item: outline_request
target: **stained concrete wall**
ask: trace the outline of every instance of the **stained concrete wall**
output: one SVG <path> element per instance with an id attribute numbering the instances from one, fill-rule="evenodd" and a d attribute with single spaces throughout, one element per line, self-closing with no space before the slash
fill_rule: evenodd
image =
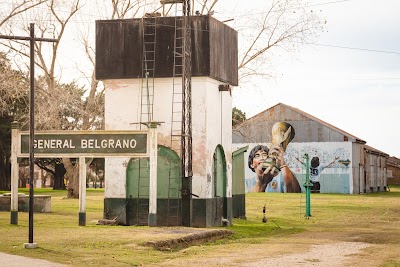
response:
<path id="1" fill-rule="evenodd" d="M 231 121 L 232 99 L 229 91 L 219 91 L 220 82 L 208 77 L 192 77 L 192 111 L 193 167 L 192 193 L 198 195 L 200 200 L 213 198 L 212 188 L 213 184 L 212 176 L 213 156 L 218 145 L 222 146 L 226 162 L 226 198 L 232 198 L 232 139 L 231 134 L 232 130 Z M 105 130 L 132 130 L 147 129 L 147 127 L 139 124 L 141 115 L 141 95 L 142 79 L 121 79 L 117 80 L 104 80 L 106 93 L 105 102 Z M 154 83 L 154 99 L 153 120 L 161 123 L 157 129 L 158 133 L 158 144 L 169 147 L 178 152 L 178 147 L 171 145 L 171 132 L 173 83 L 180 82 L 171 78 L 155 78 Z M 121 158 L 117 159 L 106 159 L 105 178 L 105 198 L 126 198 L 126 168 L 129 158 Z"/>

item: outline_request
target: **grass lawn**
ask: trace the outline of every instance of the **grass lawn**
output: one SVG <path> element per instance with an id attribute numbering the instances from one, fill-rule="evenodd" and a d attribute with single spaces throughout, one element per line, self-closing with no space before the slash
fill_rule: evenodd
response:
<path id="1" fill-rule="evenodd" d="M 400 266 L 400 186 L 392 186 L 390 192 L 354 195 L 332 194 L 311 194 L 311 218 L 305 218 L 305 194 L 246 193 L 246 220 L 233 219 L 233 226 L 227 228 L 233 231 L 234 235 L 229 238 L 208 244 L 198 245 L 185 250 L 169 251 L 159 251 L 141 245 L 147 241 L 175 237 L 183 234 L 164 227 L 110 226 L 96 225 L 96 221 L 103 218 L 103 205 L 104 191 L 100 189 L 87 189 L 87 226 L 78 226 L 79 203 L 77 199 L 66 199 L 66 191 L 47 189 L 35 189 L 35 195 L 45 194 L 52 196 L 52 213 L 34 213 L 34 242 L 40 246 L 36 249 L 24 249 L 23 244 L 28 242 L 28 213 L 20 211 L 18 225 L 10 225 L 10 212 L 0 212 L 0 252 L 26 256 L 77 266 L 110 266 L 136 266 L 161 263 L 172 258 L 186 260 L 196 257 L 228 253 L 238 253 L 248 246 L 256 244 L 268 246 L 279 245 L 280 243 L 293 244 L 295 250 L 296 244 L 316 244 L 334 240 L 366 242 L 376 246 L 370 252 L 377 265 L 369 266 Z M 262 222 L 264 204 L 266 208 L 267 223 Z M 28 194 L 28 188 L 19 191 Z M 376 247 L 383 251 L 376 251 Z"/>

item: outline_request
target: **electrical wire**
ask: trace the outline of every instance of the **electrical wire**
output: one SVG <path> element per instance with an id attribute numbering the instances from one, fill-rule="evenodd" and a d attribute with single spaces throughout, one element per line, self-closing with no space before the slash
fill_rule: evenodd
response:
<path id="1" fill-rule="evenodd" d="M 351 47 L 345 46 L 333 45 L 327 44 L 309 43 L 305 43 L 307 44 L 320 46 L 336 48 L 345 49 L 355 50 L 371 52 L 383 53 L 392 54 L 400 55 L 400 52 L 391 51 L 381 50 L 371 49 L 363 48 Z"/>

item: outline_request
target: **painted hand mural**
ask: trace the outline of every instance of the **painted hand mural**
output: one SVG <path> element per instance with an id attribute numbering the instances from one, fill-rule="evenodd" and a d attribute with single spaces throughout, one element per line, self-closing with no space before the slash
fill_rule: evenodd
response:
<path id="1" fill-rule="evenodd" d="M 272 143 L 269 147 L 262 145 L 258 145 L 253 148 L 249 154 L 248 163 L 249 168 L 255 173 L 255 177 L 247 181 L 247 187 L 252 189 L 253 192 L 301 192 L 300 186 L 295 176 L 288 166 L 285 164 L 284 153 L 290 141 L 294 138 L 295 132 L 292 126 L 285 122 L 279 122 L 274 124 L 272 131 Z"/>

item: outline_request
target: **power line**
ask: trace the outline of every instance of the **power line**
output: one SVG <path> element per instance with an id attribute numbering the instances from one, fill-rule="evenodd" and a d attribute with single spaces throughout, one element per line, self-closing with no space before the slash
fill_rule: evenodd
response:
<path id="1" fill-rule="evenodd" d="M 354 47 L 342 46 L 334 45 L 324 44 L 312 43 L 308 43 L 306 44 L 313 45 L 322 46 L 326 47 L 330 47 L 344 49 L 357 50 L 362 51 L 373 52 L 382 53 L 393 54 L 400 55 L 400 52 L 391 51 L 379 50 L 374 49 L 360 48 Z"/>
<path id="2" fill-rule="evenodd" d="M 345 2 L 350 2 L 353 0 L 337 0 L 339 1 L 335 1 L 327 2 L 318 4 L 308 5 L 304 7 L 307 7 L 320 6 L 334 4 Z"/>

